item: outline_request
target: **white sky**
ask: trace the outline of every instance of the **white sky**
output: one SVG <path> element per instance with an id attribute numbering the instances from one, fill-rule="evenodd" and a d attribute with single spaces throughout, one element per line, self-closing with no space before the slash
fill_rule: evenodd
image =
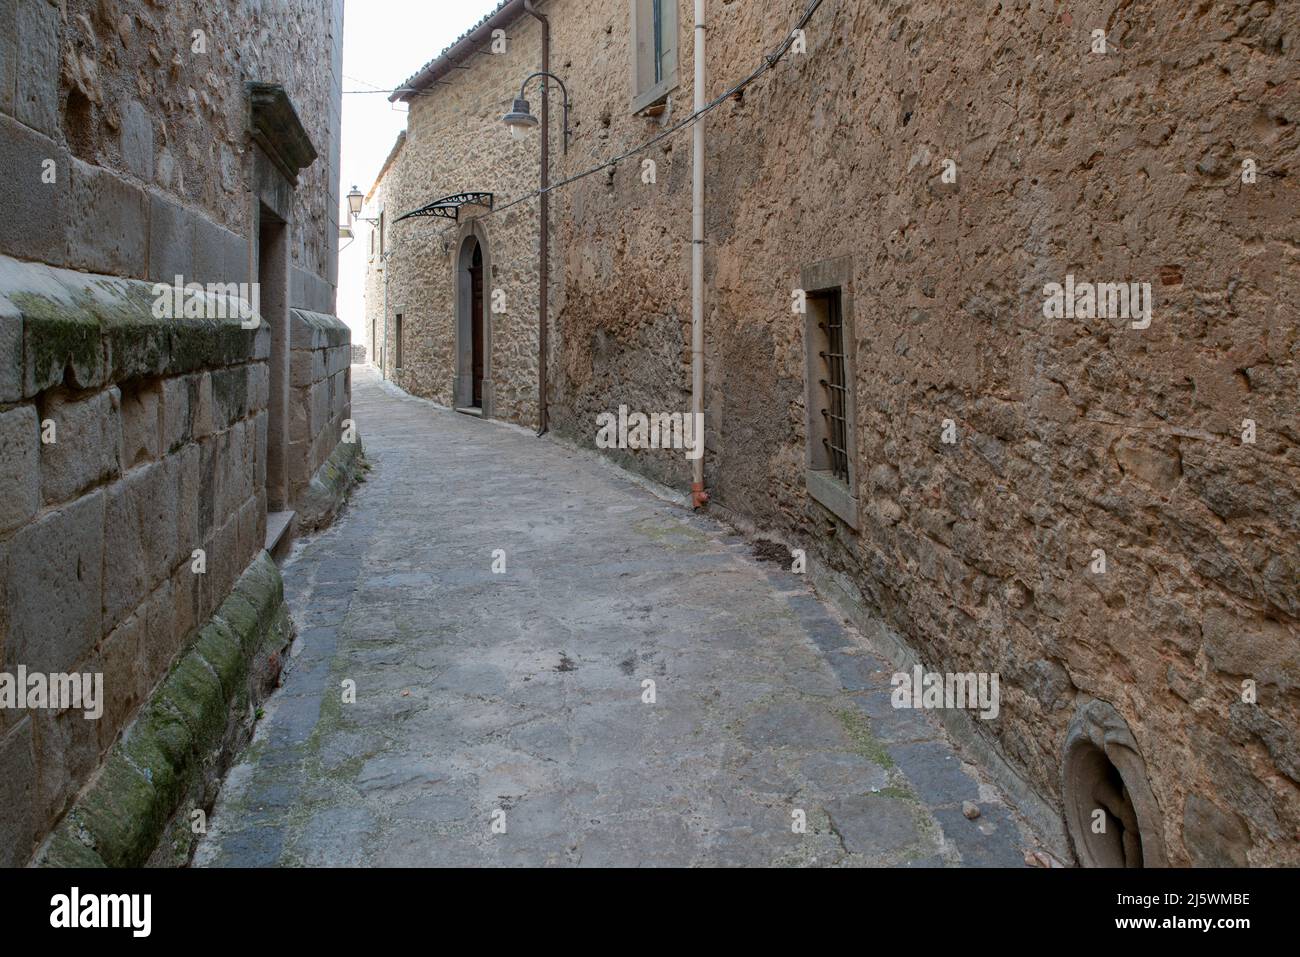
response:
<path id="1" fill-rule="evenodd" d="M 346 195 L 354 183 L 363 193 L 368 191 L 400 131 L 405 128 L 405 104 L 390 104 L 385 93 L 348 93 L 373 88 L 388 90 L 399 85 L 498 5 L 497 0 L 347 0 L 344 17 L 343 97 L 340 199 L 340 221 L 347 221 Z M 353 342 L 363 342 L 363 293 L 368 225 L 357 223 L 357 238 L 340 252 L 337 315 L 353 329 Z"/>

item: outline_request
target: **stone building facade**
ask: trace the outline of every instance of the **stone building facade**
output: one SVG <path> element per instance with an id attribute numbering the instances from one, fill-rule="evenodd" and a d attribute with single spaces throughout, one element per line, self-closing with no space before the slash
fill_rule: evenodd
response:
<path id="1" fill-rule="evenodd" d="M 208 807 L 225 761 L 250 732 L 255 706 L 273 684 L 292 629 L 268 550 L 329 519 L 360 447 L 345 438 L 350 402 L 349 333 L 334 315 L 337 261 L 343 3 L 290 0 L 220 4 L 134 0 L 8 0 L 0 5 L 0 382 L 0 682 L 0 820 L 0 865 L 177 862 L 188 855 L 191 811 Z M 99 716 L 30 696 L 5 700 L 20 669 L 28 674 L 102 676 Z"/>
<path id="2" fill-rule="evenodd" d="M 1145 3 L 910 4 L 823 0 L 780 63 L 708 114 L 706 164 L 706 476 L 712 509 L 755 534 L 806 550 L 813 578 L 901 663 L 946 673 L 999 673 L 1003 706 L 994 722 L 945 711 L 950 727 L 1003 774 L 1013 794 L 1084 863 L 1300 864 L 1300 450 L 1296 428 L 1299 267 L 1295 245 L 1299 11 L 1286 5 Z M 549 401 L 553 429 L 590 446 L 600 412 L 690 408 L 690 126 L 638 150 L 691 113 L 692 4 L 670 1 L 657 90 L 644 81 L 643 4 L 548 0 L 552 65 L 572 93 L 572 139 L 565 154 L 555 96 L 551 148 L 554 181 L 595 171 L 552 192 Z M 538 21 L 510 1 L 396 93 L 411 105 L 406 147 L 386 174 L 388 220 L 439 197 L 478 189 L 494 193 L 494 211 L 462 209 L 459 221 L 406 219 L 391 226 L 388 300 L 403 307 L 402 387 L 454 405 L 458 366 L 456 283 L 470 236 L 488 248 L 489 289 L 503 292 L 505 312 L 489 314 L 491 414 L 527 425 L 536 421 L 538 202 L 509 203 L 537 188 L 538 142 L 512 142 L 501 122 L 524 77 L 540 66 Z M 809 3 L 707 3 L 709 97 L 748 77 L 788 36 Z M 611 451 L 623 464 L 684 490 L 691 465 L 679 452 Z M 830 416 L 846 417 L 842 470 L 819 461 Z M 840 409 L 827 408 L 827 354 L 850 385 Z M 1099 805 L 1120 824 L 1108 838 L 1092 838 L 1080 824 Z M 1052 283 L 1078 290 L 1078 309 L 1053 311 Z M 842 331 L 841 348 L 828 348 L 826 325 Z M 509 47 L 494 54 L 493 30 L 504 30 Z"/>

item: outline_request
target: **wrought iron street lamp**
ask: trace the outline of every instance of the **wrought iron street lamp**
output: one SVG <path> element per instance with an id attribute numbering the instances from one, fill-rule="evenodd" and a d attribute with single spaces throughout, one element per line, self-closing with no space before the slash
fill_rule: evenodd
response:
<path id="1" fill-rule="evenodd" d="M 515 98 L 510 112 L 503 116 L 503 121 L 508 127 L 513 138 L 520 140 L 525 139 L 539 123 L 538 119 L 531 111 L 529 102 L 525 97 L 525 89 L 528 83 L 535 78 L 543 77 L 543 97 L 547 95 L 545 79 L 554 79 L 561 89 L 563 96 L 564 135 L 563 148 L 566 155 L 570 134 L 569 120 L 570 102 L 567 88 L 559 77 L 547 71 L 539 71 L 528 76 L 521 85 L 519 96 Z M 543 140 L 543 151 L 548 147 Z"/>
<path id="2" fill-rule="evenodd" d="M 549 100 L 547 79 L 554 79 L 563 94 L 563 148 L 566 155 L 570 136 L 569 118 L 570 102 L 567 88 L 562 80 L 547 69 L 549 58 L 549 28 L 546 18 L 534 11 L 529 1 L 525 0 L 525 8 L 543 23 L 543 69 L 525 78 L 511 111 L 503 117 L 514 139 L 525 139 L 537 125 L 539 120 L 532 113 L 525 95 L 527 84 L 535 78 L 542 78 L 542 104 L 540 156 L 539 227 L 538 404 L 539 436 L 548 431 L 547 397 L 547 347 L 549 268 L 549 196 L 550 182 L 549 159 Z"/>
<path id="3" fill-rule="evenodd" d="M 364 196 L 354 184 L 352 190 L 346 195 L 349 211 L 349 216 L 351 221 L 359 220 L 373 225 L 378 222 L 378 218 L 369 218 L 360 216 L 361 211 L 364 203 Z"/>

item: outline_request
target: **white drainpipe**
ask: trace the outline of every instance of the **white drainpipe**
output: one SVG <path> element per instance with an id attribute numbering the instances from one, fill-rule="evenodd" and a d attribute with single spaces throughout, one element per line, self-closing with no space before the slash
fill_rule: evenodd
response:
<path id="1" fill-rule="evenodd" d="M 703 426 L 704 380 L 704 166 L 705 158 L 703 117 L 693 123 L 692 243 L 692 422 L 700 428 L 695 438 L 698 450 L 693 462 L 692 504 L 696 509 L 705 506 L 709 495 L 704 491 Z M 705 0 L 694 0 L 694 110 L 697 115 L 705 107 Z"/>

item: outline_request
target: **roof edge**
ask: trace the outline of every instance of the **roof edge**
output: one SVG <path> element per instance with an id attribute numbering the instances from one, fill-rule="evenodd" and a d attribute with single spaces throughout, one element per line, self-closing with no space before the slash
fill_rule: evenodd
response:
<path id="1" fill-rule="evenodd" d="M 405 144 L 407 137 L 407 131 L 401 130 L 398 135 L 384 163 L 365 196 L 363 201 L 368 203 L 391 167 Z"/>
<path id="2" fill-rule="evenodd" d="M 405 81 L 388 98 L 390 102 L 407 101 L 453 69 L 471 53 L 490 39 L 493 30 L 515 19 L 524 12 L 524 0 L 505 0 L 499 7 L 434 59 Z"/>

